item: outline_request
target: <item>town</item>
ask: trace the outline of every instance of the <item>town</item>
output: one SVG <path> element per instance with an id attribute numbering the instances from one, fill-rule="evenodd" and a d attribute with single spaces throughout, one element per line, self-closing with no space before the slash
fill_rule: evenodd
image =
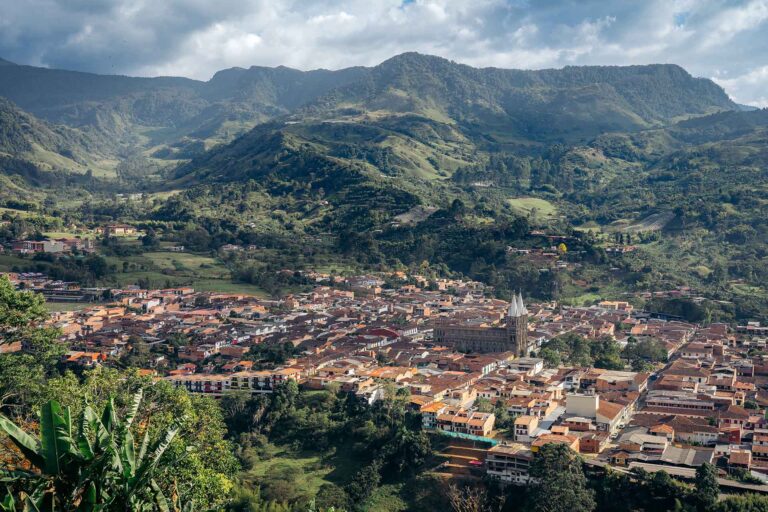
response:
<path id="1" fill-rule="evenodd" d="M 768 328 L 755 323 L 734 327 L 718 323 L 702 326 L 653 315 L 622 301 L 601 301 L 589 307 L 570 307 L 555 303 L 528 303 L 520 293 L 506 301 L 491 298 L 483 284 L 465 280 L 431 279 L 402 272 L 345 277 L 313 272 L 314 290 L 273 300 L 247 295 L 196 291 L 191 287 L 151 290 L 134 288 L 87 291 L 102 301 L 80 310 L 54 312 L 49 319 L 69 348 L 62 363 L 75 368 L 128 363 L 154 379 L 167 381 L 190 392 L 220 398 L 232 393 L 269 394 L 290 380 L 308 390 L 333 389 L 370 405 L 394 394 L 407 396 L 408 407 L 421 414 L 423 430 L 445 438 L 437 473 L 449 478 L 491 478 L 517 486 L 529 482 L 528 467 L 539 449 L 548 443 L 565 444 L 596 469 L 663 471 L 679 479 L 693 479 L 697 467 L 706 462 L 719 467 L 721 487 L 768 493 L 768 392 L 768 359 L 763 352 L 768 342 Z M 5 275 L 18 289 L 58 290 L 59 300 L 68 288 L 39 274 L 10 273 Z M 20 343 L 3 350 L 24 350 Z M 403 283 L 386 289 L 385 281 Z M 70 286 L 79 299 L 84 291 Z"/>

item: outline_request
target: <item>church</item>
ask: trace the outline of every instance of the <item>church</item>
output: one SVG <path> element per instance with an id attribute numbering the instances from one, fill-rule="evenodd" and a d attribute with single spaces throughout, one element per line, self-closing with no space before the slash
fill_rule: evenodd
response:
<path id="1" fill-rule="evenodd" d="M 471 352 L 487 353 L 492 352 L 513 352 L 519 356 L 526 356 L 530 353 L 531 347 L 528 340 L 528 312 L 523 302 L 522 294 L 513 295 L 508 309 L 505 326 L 477 326 L 463 325 L 450 319 L 441 319 L 434 325 L 434 339 L 436 343 L 453 347 L 457 350 Z"/>

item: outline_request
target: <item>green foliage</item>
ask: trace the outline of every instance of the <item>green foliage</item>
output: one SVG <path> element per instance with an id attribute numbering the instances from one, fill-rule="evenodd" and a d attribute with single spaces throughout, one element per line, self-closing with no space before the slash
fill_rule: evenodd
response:
<path id="1" fill-rule="evenodd" d="M 354 468 L 350 467 L 347 476 L 337 476 L 331 481 L 335 484 L 322 486 L 315 492 L 318 505 L 344 507 L 348 504 L 361 508 L 382 480 L 401 481 L 415 475 L 425 464 L 432 454 L 429 438 L 420 430 L 421 422 L 419 416 L 406 410 L 404 398 L 392 393 L 389 399 L 378 401 L 372 406 L 359 402 L 354 395 L 332 391 L 299 392 L 295 384 L 289 382 L 270 395 L 252 397 L 240 394 L 225 397 L 222 402 L 226 420 L 233 434 L 240 437 L 250 459 L 261 450 L 265 450 L 264 461 L 252 461 L 259 466 L 271 458 L 264 439 L 290 450 L 302 450 L 296 457 L 296 463 L 286 456 L 271 462 L 266 470 L 248 478 L 248 486 L 258 485 L 263 498 L 295 505 L 313 497 L 305 486 L 297 483 L 309 479 L 308 454 L 316 454 L 338 465 L 342 459 L 354 460 Z M 342 470 L 337 467 L 334 474 Z"/>
<path id="2" fill-rule="evenodd" d="M 20 341 L 29 334 L 30 330 L 37 329 L 36 325 L 47 317 L 47 311 L 44 306 L 44 297 L 27 291 L 17 292 L 14 287 L 6 276 L 0 276 L 0 342 L 8 344 Z"/>
<path id="3" fill-rule="evenodd" d="M 142 399 L 142 393 L 137 393 L 122 419 L 116 415 L 114 403 L 110 401 L 99 418 L 90 406 L 85 406 L 75 424 L 71 418 L 69 408 L 63 408 L 53 400 L 43 405 L 40 417 L 40 439 L 33 437 L 5 417 L 0 416 L 0 428 L 10 438 L 26 459 L 39 473 L 19 470 L 6 472 L 5 477 L 13 488 L 14 499 L 32 505 L 36 508 L 67 511 L 82 510 L 123 510 L 128 506 L 132 510 L 168 510 L 169 504 L 166 495 L 154 479 L 156 473 L 162 472 L 167 462 L 162 458 L 179 431 L 179 426 L 171 427 L 155 440 L 151 442 L 149 429 L 145 427 L 142 442 L 134 441 L 132 426 Z"/>
<path id="4" fill-rule="evenodd" d="M 48 315 L 42 296 L 24 291 L 16 291 L 6 277 L 0 277 L 0 344 L 22 343 L 25 348 L 24 352 L 7 353 L 0 357 L 0 405 L 23 405 L 39 398 L 44 387 L 46 376 L 52 372 L 52 368 L 66 349 L 58 340 L 59 333 L 57 329 L 43 326 L 42 322 Z"/>
<path id="5" fill-rule="evenodd" d="M 645 338 L 639 341 L 632 337 L 630 337 L 627 344 L 622 352 L 622 357 L 630 361 L 634 371 L 643 371 L 650 367 L 654 363 L 665 362 L 668 356 L 663 344 L 658 340 L 651 338 Z"/>
<path id="6" fill-rule="evenodd" d="M 695 484 L 697 505 L 700 511 L 711 510 L 716 503 L 719 493 L 719 485 L 717 481 L 717 470 L 715 466 L 707 462 L 696 468 Z"/>
<path id="7" fill-rule="evenodd" d="M 540 448 L 530 467 L 530 475 L 532 480 L 527 509 L 533 512 L 560 512 L 583 511 L 587 512 L 595 508 L 595 502 L 593 492 L 587 488 L 587 481 L 583 471 L 579 456 L 563 444 L 547 444 Z"/>
<path id="8" fill-rule="evenodd" d="M 744 495 L 729 496 L 717 503 L 712 509 L 713 512 L 768 512 L 768 498 L 762 495 L 756 494 L 746 494 Z"/>
<path id="9" fill-rule="evenodd" d="M 614 512 L 660 510 L 692 510 L 691 504 L 696 496 L 691 486 L 674 479 L 664 471 L 650 473 L 640 469 L 634 469 L 630 475 L 611 471 L 604 476 L 597 476 L 590 479 L 590 487 L 594 489 L 597 506 L 596 510 L 607 512 Z"/>
<path id="10" fill-rule="evenodd" d="M 543 344 L 542 349 L 543 357 L 551 362 L 555 362 L 559 358 L 563 363 L 568 364 L 582 366 L 591 366 L 594 360 L 592 354 L 591 344 L 587 339 L 575 334 L 569 333 L 564 335 L 556 337 Z"/>

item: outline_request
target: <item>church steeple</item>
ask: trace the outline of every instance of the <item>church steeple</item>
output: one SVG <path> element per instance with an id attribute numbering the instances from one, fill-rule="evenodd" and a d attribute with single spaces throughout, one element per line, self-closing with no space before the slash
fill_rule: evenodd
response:
<path id="1" fill-rule="evenodd" d="M 521 293 L 513 294 L 507 313 L 507 318 L 517 318 L 529 314 L 524 304 Z"/>
<path id="2" fill-rule="evenodd" d="M 524 304 L 522 296 L 522 293 L 519 293 L 517 297 L 518 307 L 519 316 L 527 315 L 528 311 Z"/>
<path id="3" fill-rule="evenodd" d="M 516 295 L 513 294 L 507 313 L 507 317 L 510 318 L 515 318 L 519 316 L 520 316 L 518 306 L 517 299 Z"/>

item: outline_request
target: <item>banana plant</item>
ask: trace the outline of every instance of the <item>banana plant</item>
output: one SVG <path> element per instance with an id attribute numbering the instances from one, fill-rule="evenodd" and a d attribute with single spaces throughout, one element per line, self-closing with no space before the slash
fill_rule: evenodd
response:
<path id="1" fill-rule="evenodd" d="M 0 430 L 7 435 L 34 469 L 28 470 L 3 471 L 1 480 L 18 491 L 16 496 L 10 491 L 0 503 L 0 512 L 15 510 L 17 501 L 29 512 L 46 511 L 100 512 L 119 511 L 169 511 L 169 504 L 154 477 L 163 462 L 163 456 L 180 430 L 179 422 L 164 432 L 157 441 L 151 444 L 148 425 L 144 426 L 143 438 L 137 449 L 132 428 L 143 397 L 142 391 L 136 393 L 122 419 L 117 416 L 114 401 L 110 399 L 100 416 L 86 403 L 74 429 L 69 408 L 63 408 L 53 400 L 44 405 L 40 414 L 40 437 L 31 436 L 7 418 L 0 414 Z"/>

